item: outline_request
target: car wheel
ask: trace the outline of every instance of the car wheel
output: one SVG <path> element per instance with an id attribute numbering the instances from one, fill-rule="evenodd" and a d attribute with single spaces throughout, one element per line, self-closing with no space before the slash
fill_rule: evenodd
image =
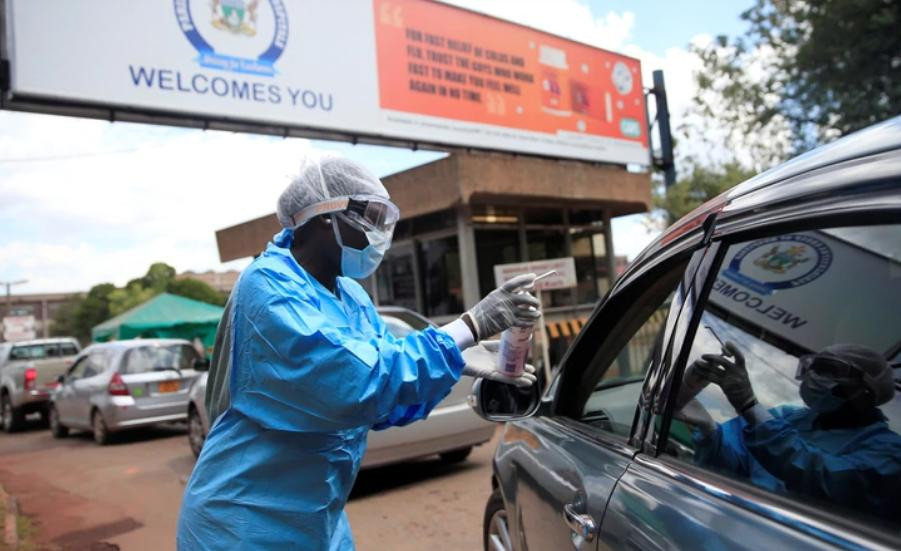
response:
<path id="1" fill-rule="evenodd" d="M 513 551 L 512 542 L 509 531 L 509 526 L 502 496 L 499 489 L 495 489 L 492 493 L 486 505 L 483 523 L 483 542 L 485 551 Z"/>
<path id="2" fill-rule="evenodd" d="M 24 416 L 20 409 L 13 407 L 11 399 L 7 393 L 3 393 L 0 397 L 0 415 L 2 415 L 2 427 L 5 432 L 11 433 L 21 429 L 24 424 Z"/>
<path id="3" fill-rule="evenodd" d="M 51 405 L 48 412 L 50 429 L 53 437 L 58 438 L 63 438 L 67 436 L 69 432 L 69 428 L 61 424 L 56 407 Z"/>
<path id="4" fill-rule="evenodd" d="M 451 464 L 459 463 L 465 460 L 469 456 L 472 451 L 472 446 L 449 451 L 440 454 L 440 458 L 444 463 Z"/>
<path id="5" fill-rule="evenodd" d="M 99 410 L 95 410 L 92 417 L 92 422 L 93 436 L 96 443 L 102 446 L 110 442 L 110 433 L 101 413 Z"/>
<path id="6" fill-rule="evenodd" d="M 188 436 L 191 449 L 195 457 L 198 457 L 202 449 L 205 439 L 203 423 L 198 411 L 192 406 L 189 411 L 188 422 Z"/>

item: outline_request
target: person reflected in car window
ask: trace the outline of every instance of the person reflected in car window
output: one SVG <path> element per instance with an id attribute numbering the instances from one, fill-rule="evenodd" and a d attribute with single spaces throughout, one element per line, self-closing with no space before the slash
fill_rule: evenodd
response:
<path id="1" fill-rule="evenodd" d="M 800 395 L 806 407 L 787 405 L 766 409 L 758 403 L 747 373 L 744 356 L 734 343 L 726 341 L 722 354 L 706 354 L 690 366 L 689 373 L 694 377 L 719 386 L 739 416 L 718 425 L 698 409 L 698 400 L 685 400 L 682 416 L 696 419 L 694 462 L 748 478 L 756 485 L 772 491 L 786 492 L 829 501 L 886 519 L 896 520 L 901 514 L 901 437 L 889 429 L 887 419 L 877 407 L 892 400 L 895 392 L 892 370 L 884 358 L 869 348 L 851 344 L 832 345 L 815 354 L 801 356 L 794 377 L 800 381 Z"/>

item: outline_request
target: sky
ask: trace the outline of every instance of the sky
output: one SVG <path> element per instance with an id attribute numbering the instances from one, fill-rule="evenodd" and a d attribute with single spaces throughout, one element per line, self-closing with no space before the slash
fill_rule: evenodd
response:
<path id="1" fill-rule="evenodd" d="M 85 291 L 101 281 L 120 285 L 143 274 L 152 262 L 165 261 L 180 271 L 242 269 L 249 260 L 219 263 L 214 231 L 273 212 L 277 196 L 289 181 L 305 154 L 325 150 L 339 152 L 366 165 L 380 177 L 440 158 L 443 153 L 292 138 L 286 139 L 254 135 L 9 112 L 0 113 L 0 282 L 25 279 L 29 282 L 14 287 L 13 294 Z M 751 1 L 725 0 L 721 2 L 610 0 L 448 0 L 454 4 L 640 58 L 646 86 L 652 70 L 664 69 L 674 126 L 678 125 L 694 91 L 692 74 L 699 62 L 687 51 L 690 43 L 704 44 L 718 34 L 738 35 L 744 28 L 738 16 Z M 644 223 L 644 214 L 613 220 L 615 253 L 633 257 L 656 236 Z"/>

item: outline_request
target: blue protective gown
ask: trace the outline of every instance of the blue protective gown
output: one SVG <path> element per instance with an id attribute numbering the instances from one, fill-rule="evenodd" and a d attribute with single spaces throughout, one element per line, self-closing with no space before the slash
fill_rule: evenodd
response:
<path id="1" fill-rule="evenodd" d="M 787 492 L 828 501 L 884 519 L 897 520 L 901 514 L 901 436 L 890 430 L 884 419 L 862 427 L 822 430 L 813 427 L 817 414 L 810 409 L 791 406 L 783 406 L 770 410 L 773 419 L 751 426 L 740 416 L 718 426 L 709 438 L 696 433 L 695 463 L 749 479 L 756 485 L 775 492 Z"/>
<path id="2" fill-rule="evenodd" d="M 278 234 L 265 252 L 243 272 L 233 292 L 229 310 L 233 343 L 228 388 L 229 403 L 214 423 L 187 486 L 178 523 L 178 549 L 353 549 L 354 544 L 343 509 L 364 454 L 368 429 L 405 424 L 424 417 L 448 393 L 461 374 L 464 362 L 452 337 L 432 327 L 399 340 L 389 334 L 365 291 L 354 280 L 339 277 L 334 295 L 300 267 L 290 253 L 291 231 Z"/>

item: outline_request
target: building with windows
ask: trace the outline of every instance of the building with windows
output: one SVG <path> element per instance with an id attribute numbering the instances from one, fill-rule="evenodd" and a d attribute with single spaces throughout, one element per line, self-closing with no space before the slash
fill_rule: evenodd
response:
<path id="1" fill-rule="evenodd" d="M 12 318 L 21 320 L 31 318 L 33 322 L 33 335 L 28 335 L 29 338 L 46 338 L 50 336 L 50 329 L 54 316 L 66 303 L 83 297 L 85 293 L 46 293 L 42 294 L 15 294 L 0 299 L 0 320 Z M 0 341 L 4 340 L 3 331 L 0 329 Z"/>
<path id="2" fill-rule="evenodd" d="M 367 286 L 377 303 L 408 307 L 440 322 L 457 316 L 498 285 L 494 278 L 494 265 L 572 256 L 575 262 L 577 284 L 575 288 L 546 292 L 542 299 L 553 352 L 563 350 L 626 261 L 614 255 L 610 221 L 614 217 L 648 211 L 651 203 L 650 174 L 626 171 L 625 167 L 489 153 L 461 152 L 381 179 L 402 213 L 390 252 Z M 274 214 L 218 231 L 217 241 L 222 262 L 257 254 L 280 228 Z"/>

